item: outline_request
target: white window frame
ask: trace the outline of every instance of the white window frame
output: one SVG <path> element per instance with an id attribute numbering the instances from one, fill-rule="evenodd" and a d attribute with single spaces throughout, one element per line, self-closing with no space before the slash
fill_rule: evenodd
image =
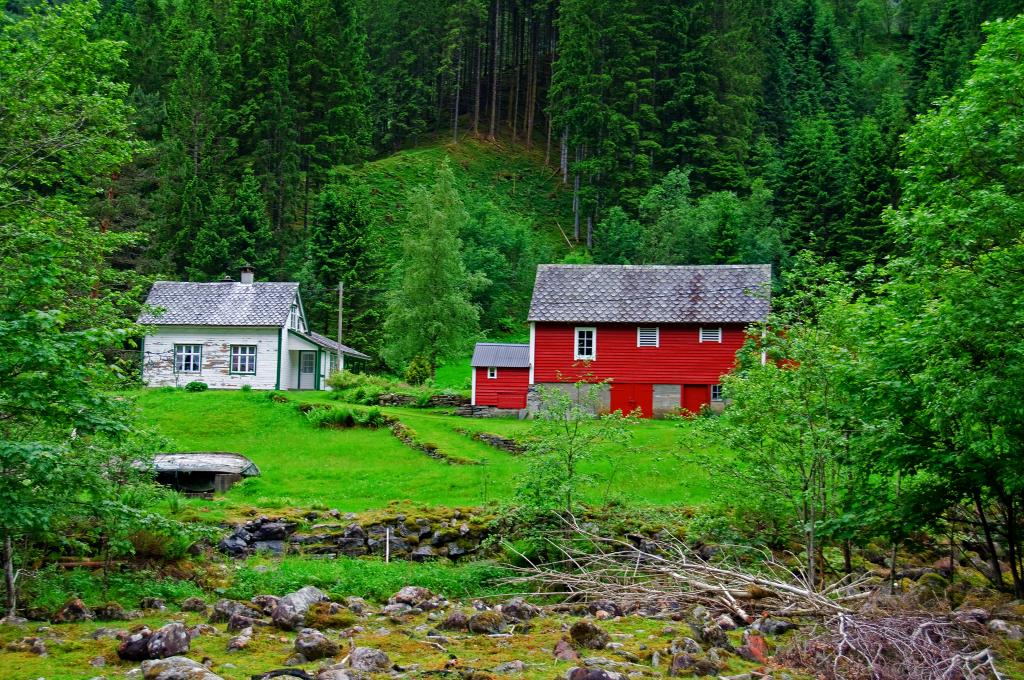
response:
<path id="1" fill-rule="evenodd" d="M 202 361 L 203 345 L 200 343 L 175 343 L 173 350 L 173 365 L 175 373 L 192 374 L 199 374 L 202 370 Z M 194 362 L 195 368 L 185 369 L 185 357 L 196 357 Z M 192 361 L 187 362 L 192 365 Z"/>
<path id="2" fill-rule="evenodd" d="M 597 355 L 597 338 L 596 327 L 575 327 L 574 332 L 574 340 L 573 351 L 575 360 L 584 360 L 591 361 L 596 359 Z M 580 333 L 588 331 L 591 332 L 591 355 L 580 355 L 579 350 Z"/>
<path id="3" fill-rule="evenodd" d="M 712 342 L 723 343 L 723 331 L 722 327 L 702 327 L 699 328 L 698 337 L 699 343 Z M 705 331 L 710 332 L 714 332 L 717 336 L 717 338 L 711 339 L 705 339 Z"/>
<path id="4" fill-rule="evenodd" d="M 654 326 L 655 327 L 645 326 L 646 327 L 637 326 L 637 347 L 660 347 L 660 327 Z M 653 331 L 654 335 L 654 343 L 650 344 L 641 342 L 642 335 L 642 331 Z"/>
<path id="5" fill-rule="evenodd" d="M 498 375 L 498 367 L 487 367 L 487 379 L 497 379 Z"/>
<path id="6" fill-rule="evenodd" d="M 710 400 L 713 402 L 721 402 L 723 401 L 721 393 L 721 384 L 712 384 L 710 387 Z"/>
<path id="7" fill-rule="evenodd" d="M 230 345 L 229 366 L 229 373 L 239 375 L 256 375 L 257 358 L 258 350 L 256 345 L 247 344 L 243 345 Z M 241 370 L 240 367 L 243 359 L 247 365 L 251 357 L 251 370 Z M 245 350 L 244 352 L 239 350 Z"/>

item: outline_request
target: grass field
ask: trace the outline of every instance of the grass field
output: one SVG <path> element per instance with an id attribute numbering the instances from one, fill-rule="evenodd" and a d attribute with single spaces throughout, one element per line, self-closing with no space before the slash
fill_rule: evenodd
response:
<path id="1" fill-rule="evenodd" d="M 314 428 L 294 405 L 271 402 L 264 393 L 220 392 L 187 393 L 183 391 L 143 390 L 136 394 L 142 420 L 168 439 L 168 450 L 205 450 L 238 452 L 252 458 L 263 474 L 237 485 L 220 501 L 221 507 L 248 505 L 266 508 L 320 507 L 352 512 L 378 508 L 398 500 L 426 506 L 470 506 L 510 497 L 525 466 L 524 459 L 493 448 L 456 431 L 487 432 L 513 437 L 528 434 L 531 422 L 506 419 L 467 419 L 435 411 L 406 408 L 384 409 L 416 431 L 417 437 L 459 457 L 481 462 L 476 465 L 449 465 L 403 445 L 388 430 L 327 430 Z M 591 503 L 615 499 L 642 505 L 700 504 L 713 498 L 714 484 L 703 469 L 675 460 L 680 424 L 666 421 L 650 421 L 636 424 L 631 448 L 610 449 L 588 463 L 586 471 L 597 480 L 585 497 Z M 293 401 L 327 401 L 325 392 L 288 393 Z"/>

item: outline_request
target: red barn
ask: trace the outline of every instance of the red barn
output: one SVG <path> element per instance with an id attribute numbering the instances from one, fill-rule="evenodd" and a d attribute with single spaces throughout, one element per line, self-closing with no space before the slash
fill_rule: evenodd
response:
<path id="1" fill-rule="evenodd" d="M 474 404 L 526 404 L 531 387 L 540 386 L 565 388 L 576 381 L 608 381 L 609 387 L 602 389 L 602 410 L 629 412 L 639 409 L 648 418 L 685 410 L 695 413 L 706 405 L 721 408 L 720 378 L 734 368 L 736 351 L 744 344 L 748 325 L 767 319 L 771 276 L 770 265 L 730 265 L 694 266 L 542 265 L 538 268 L 529 317 L 531 328 L 530 345 L 479 345 L 474 360 Z M 503 374 L 494 347 L 515 347 L 516 361 Z"/>
<path id="2" fill-rule="evenodd" d="M 581 380 L 610 382 L 601 407 L 626 413 L 638 408 L 648 418 L 685 409 L 697 413 L 704 405 L 721 406 L 720 378 L 734 367 L 736 351 L 744 344 L 748 324 L 764 321 L 769 310 L 770 265 L 731 265 L 689 266 L 541 265 L 538 270 L 529 317 L 531 324 L 531 385 L 554 385 Z"/>
<path id="3" fill-rule="evenodd" d="M 471 363 L 472 369 L 472 394 L 471 403 L 476 406 L 490 406 L 503 409 L 522 409 L 526 407 L 526 399 L 530 381 L 529 344 L 477 343 Z"/>

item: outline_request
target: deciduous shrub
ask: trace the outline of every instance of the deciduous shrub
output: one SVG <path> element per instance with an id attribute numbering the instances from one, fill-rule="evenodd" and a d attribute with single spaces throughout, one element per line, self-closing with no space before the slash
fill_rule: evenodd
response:
<path id="1" fill-rule="evenodd" d="M 428 360 L 421 355 L 415 357 L 410 363 L 405 372 L 404 376 L 407 382 L 413 385 L 421 385 L 431 378 L 432 374 L 432 369 Z"/>
<path id="2" fill-rule="evenodd" d="M 208 390 L 209 386 L 205 382 L 199 381 L 192 381 L 186 384 L 184 389 L 189 392 L 202 392 Z"/>

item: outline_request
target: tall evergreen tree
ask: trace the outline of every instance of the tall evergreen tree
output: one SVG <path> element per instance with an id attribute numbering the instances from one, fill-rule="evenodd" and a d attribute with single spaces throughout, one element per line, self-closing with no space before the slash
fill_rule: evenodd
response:
<path id="1" fill-rule="evenodd" d="M 396 266 L 396 285 L 389 293 L 385 327 L 386 345 L 384 355 L 389 364 L 396 369 L 418 356 L 426 359 L 433 370 L 440 361 L 457 355 L 470 347 L 478 330 L 479 309 L 470 301 L 470 293 L 477 283 L 467 272 L 462 257 L 462 244 L 458 235 L 469 219 L 455 186 L 451 168 L 445 160 L 439 169 L 433 188 L 419 187 L 410 195 L 409 230 L 403 245 L 403 256 Z"/>
<path id="2" fill-rule="evenodd" d="M 331 337 L 336 337 L 338 302 L 337 287 L 340 282 L 344 284 L 344 342 L 377 357 L 381 341 L 381 278 L 380 245 L 375 240 L 364 198 L 351 186 L 329 184 L 320 194 L 312 212 L 302 277 L 303 291 L 309 323 L 313 329 Z"/>

